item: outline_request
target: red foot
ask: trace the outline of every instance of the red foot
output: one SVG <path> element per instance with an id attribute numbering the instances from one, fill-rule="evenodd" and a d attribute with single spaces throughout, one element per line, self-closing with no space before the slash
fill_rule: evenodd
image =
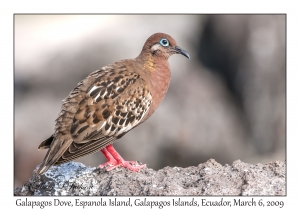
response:
<path id="1" fill-rule="evenodd" d="M 137 172 L 141 171 L 139 170 L 146 167 L 146 165 L 145 164 L 141 165 L 131 165 L 131 162 L 133 161 L 123 161 L 125 162 L 118 163 L 115 165 L 109 166 L 107 169 L 107 171 L 110 171 L 119 166 L 121 166 L 129 169 L 133 171 Z"/>
<path id="2" fill-rule="evenodd" d="M 101 165 L 98 167 L 103 168 L 107 166 L 109 166 L 106 168 L 108 172 L 109 171 L 112 170 L 117 167 L 120 166 L 127 168 L 133 171 L 138 172 L 143 168 L 147 168 L 145 164 L 141 165 L 138 165 L 137 161 L 125 161 L 120 155 L 114 148 L 112 144 L 103 149 L 101 151 L 107 159 L 109 161 Z"/>
<path id="3" fill-rule="evenodd" d="M 108 165 L 116 165 L 117 163 L 117 162 L 114 158 L 109 152 L 106 148 L 102 149 L 101 151 L 107 159 L 108 160 L 107 162 L 100 165 L 98 166 L 101 168 L 103 168 L 107 166 Z"/>

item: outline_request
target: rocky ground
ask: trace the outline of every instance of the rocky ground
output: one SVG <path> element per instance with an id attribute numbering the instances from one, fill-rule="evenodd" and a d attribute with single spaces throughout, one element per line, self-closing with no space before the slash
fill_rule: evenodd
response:
<path id="1" fill-rule="evenodd" d="M 223 166 L 213 159 L 211 159 L 206 162 L 198 165 L 185 168 L 177 167 L 166 167 L 157 171 L 150 168 L 144 169 L 139 173 L 133 172 L 123 168 L 118 168 L 109 172 L 104 169 L 94 168 L 88 167 L 80 163 L 72 162 L 53 167 L 46 173 L 37 177 L 33 174 L 29 181 L 21 187 L 16 188 L 14 193 L 18 196 L 22 195 L 27 196 L 33 195 L 37 196 L 46 195 L 104 195 L 115 196 L 124 195 L 129 196 L 133 195 L 146 196 L 171 195 L 175 195 L 179 196 L 184 195 L 286 195 L 286 162 L 276 161 L 265 164 L 258 164 L 254 165 L 242 162 L 238 160 L 231 165 L 226 164 Z"/>

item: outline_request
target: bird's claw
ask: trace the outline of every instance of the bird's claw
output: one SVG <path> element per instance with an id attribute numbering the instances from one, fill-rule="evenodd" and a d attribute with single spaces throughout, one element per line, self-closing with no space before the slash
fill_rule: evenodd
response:
<path id="1" fill-rule="evenodd" d="M 100 165 L 99 164 L 99 168 L 101 168 L 101 169 L 106 167 L 110 165 L 116 165 L 117 163 L 117 161 L 115 160 L 110 160 L 106 162 Z"/>
<path id="2" fill-rule="evenodd" d="M 106 167 L 106 170 L 109 171 L 113 170 L 115 168 L 120 166 L 123 167 L 128 168 L 128 169 L 139 173 L 140 169 L 146 168 L 146 164 L 140 165 L 139 166 L 137 161 L 127 161 L 117 162 L 116 160 L 112 161 L 112 160 L 109 161 L 105 163 L 100 165 L 99 167 L 102 168 Z"/>

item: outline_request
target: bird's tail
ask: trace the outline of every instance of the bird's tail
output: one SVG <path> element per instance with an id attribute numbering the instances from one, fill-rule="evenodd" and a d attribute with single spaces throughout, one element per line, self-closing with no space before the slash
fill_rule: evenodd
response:
<path id="1" fill-rule="evenodd" d="M 51 136 L 50 138 L 41 143 L 41 144 L 38 149 L 42 149 L 49 148 L 45 157 L 42 163 L 36 173 L 37 176 L 46 172 L 50 167 L 54 165 L 63 154 L 72 142 L 72 140 L 63 141 L 59 139 L 52 139 L 51 142 L 50 146 L 46 145 L 45 147 L 45 143 L 47 140 L 49 144 Z"/>

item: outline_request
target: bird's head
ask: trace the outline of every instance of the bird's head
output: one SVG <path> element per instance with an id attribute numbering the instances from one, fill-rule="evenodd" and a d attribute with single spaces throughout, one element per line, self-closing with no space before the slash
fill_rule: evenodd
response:
<path id="1" fill-rule="evenodd" d="M 178 46 L 176 42 L 170 35 L 162 33 L 156 33 L 154 34 L 148 38 L 144 45 L 142 50 L 141 55 L 147 54 L 148 55 L 150 54 L 153 58 L 157 58 L 168 59 L 171 55 L 176 54 L 181 54 L 189 59 L 190 59 L 190 57 L 188 53 L 184 50 Z"/>

